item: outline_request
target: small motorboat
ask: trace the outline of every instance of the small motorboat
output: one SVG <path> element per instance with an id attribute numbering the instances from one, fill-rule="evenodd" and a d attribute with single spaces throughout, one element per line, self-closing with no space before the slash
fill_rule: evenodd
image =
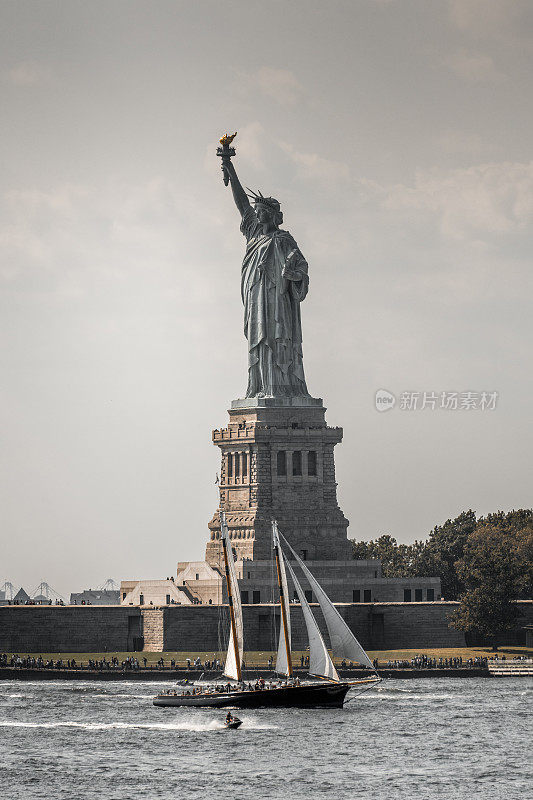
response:
<path id="1" fill-rule="evenodd" d="M 224 724 L 226 729 L 235 729 L 239 728 L 242 724 L 242 720 L 237 717 L 233 716 L 227 716 Z"/>

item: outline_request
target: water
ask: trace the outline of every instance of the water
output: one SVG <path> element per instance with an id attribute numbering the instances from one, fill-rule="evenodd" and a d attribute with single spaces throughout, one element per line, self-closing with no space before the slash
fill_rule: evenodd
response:
<path id="1" fill-rule="evenodd" d="M 224 710 L 158 709 L 150 701 L 163 684 L 148 682 L 0 682 L 0 796 L 74 800 L 101 795 L 107 800 L 199 798 L 207 800 L 220 796 L 230 800 L 295 800 L 317 798 L 367 797 L 373 800 L 420 799 L 456 800 L 471 797 L 512 800 L 527 796 L 531 791 L 530 718 L 533 683 L 530 679 L 440 679 L 386 681 L 338 710 L 280 710 L 238 711 L 245 724 L 237 732 L 223 729 Z"/>

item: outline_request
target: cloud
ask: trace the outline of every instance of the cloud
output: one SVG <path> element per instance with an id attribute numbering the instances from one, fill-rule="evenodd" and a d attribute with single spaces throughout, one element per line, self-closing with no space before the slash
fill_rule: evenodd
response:
<path id="1" fill-rule="evenodd" d="M 278 69 L 267 67 L 262 67 L 254 77 L 260 90 L 263 94 L 273 99 L 281 105 L 295 105 L 303 94 L 303 87 L 291 71 L 283 69 Z"/>
<path id="2" fill-rule="evenodd" d="M 495 66 L 493 58 L 486 54 L 478 52 L 462 50 L 448 55 L 444 58 L 444 64 L 460 78 L 470 83 L 496 83 L 501 81 L 504 76 Z"/>
<path id="3" fill-rule="evenodd" d="M 234 144 L 237 146 L 238 158 L 243 160 L 254 166 L 255 169 L 263 170 L 266 168 L 265 161 L 265 154 L 266 150 L 265 141 L 266 137 L 264 127 L 257 121 L 253 121 L 239 130 L 237 139 Z"/>
<path id="4" fill-rule="evenodd" d="M 467 168 L 446 171 L 438 169 L 418 173 L 413 186 L 397 185 L 382 189 L 382 203 L 385 208 L 396 211 L 416 210 L 422 215 L 433 215 L 443 237 L 454 240 L 489 243 L 499 236 L 527 233 L 533 221 L 533 162 L 525 163 L 500 162 L 483 164 Z"/>
<path id="5" fill-rule="evenodd" d="M 41 64 L 34 62 L 22 62 L 9 69 L 5 74 L 5 79 L 10 83 L 17 86 L 26 87 L 38 86 L 49 82 L 51 75 L 49 68 Z"/>
<path id="6" fill-rule="evenodd" d="M 279 141 L 278 144 L 297 168 L 298 177 L 304 180 L 314 182 L 326 187 L 332 188 L 348 181 L 350 176 L 350 170 L 349 165 L 344 162 L 334 161 L 323 157 L 315 153 L 308 153 L 296 150 L 293 145 L 283 141 Z"/>
<path id="7" fill-rule="evenodd" d="M 304 88 L 291 70 L 266 67 L 261 67 L 257 72 L 249 74 L 238 73 L 238 88 L 246 94 L 260 93 L 284 107 L 293 106 L 299 102 L 304 94 Z"/>
<path id="8" fill-rule="evenodd" d="M 461 32 L 475 38 L 494 38 L 498 39 L 509 33 L 515 24 L 525 6 L 520 0 L 472 0 L 450 0 L 449 7 L 449 14 L 452 24 Z"/>
<path id="9" fill-rule="evenodd" d="M 137 185 L 111 181 L 105 185 L 95 186 L 64 184 L 44 190 L 31 189 L 7 192 L 0 199 L 0 277 L 11 291 L 65 295 L 90 292 L 98 283 L 131 281 L 132 273 L 143 274 L 156 269 L 165 281 L 180 263 L 180 274 L 185 275 L 196 259 L 202 259 L 210 264 L 209 247 L 214 245 L 204 229 L 218 231 L 221 221 L 211 218 L 205 203 L 188 195 L 173 183 L 161 178 L 154 178 L 146 183 Z"/>
<path id="10" fill-rule="evenodd" d="M 445 152 L 451 154 L 461 154 L 478 155 L 485 154 L 493 150 L 493 146 L 482 138 L 479 134 L 452 129 L 449 129 L 441 134 L 436 140 L 437 145 Z"/>

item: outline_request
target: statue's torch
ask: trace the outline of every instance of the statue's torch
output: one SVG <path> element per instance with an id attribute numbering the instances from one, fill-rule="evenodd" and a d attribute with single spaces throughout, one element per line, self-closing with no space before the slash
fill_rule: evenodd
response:
<path id="1" fill-rule="evenodd" d="M 222 169 L 224 172 L 224 185 L 227 186 L 229 182 L 229 177 L 227 173 L 224 169 L 224 159 L 229 159 L 235 155 L 235 148 L 230 146 L 237 133 L 236 131 L 235 133 L 231 135 L 226 133 L 220 140 L 220 145 L 217 149 L 216 154 L 223 159 L 222 164 Z"/>

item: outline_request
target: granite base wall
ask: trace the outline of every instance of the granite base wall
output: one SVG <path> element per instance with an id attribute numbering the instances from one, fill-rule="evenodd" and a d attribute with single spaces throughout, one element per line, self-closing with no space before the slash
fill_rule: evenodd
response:
<path id="1" fill-rule="evenodd" d="M 390 649 L 428 647 L 458 647 L 465 646 L 464 634 L 449 627 L 449 615 L 457 603 L 341 604 L 337 605 L 338 610 L 365 649 Z M 210 605 L 184 608 L 170 607 L 164 609 L 164 651 L 218 651 L 226 647 L 228 626 L 227 607 Z M 277 649 L 279 626 L 279 608 L 266 605 L 249 605 L 243 607 L 245 638 L 245 651 L 267 651 Z M 308 643 L 301 607 L 294 604 L 291 608 L 291 622 L 293 650 L 305 650 Z M 324 620 L 318 606 L 313 604 L 312 608 L 325 641 L 329 642 Z"/>
<path id="2" fill-rule="evenodd" d="M 228 610 L 226 606 L 199 605 L 193 606 L 136 607 L 126 606 L 0 606 L 0 652 L 37 653 L 75 653 L 140 650 L 144 644 L 144 651 L 217 652 L 227 644 Z M 454 602 L 340 604 L 336 607 L 363 646 L 370 650 L 403 649 L 465 646 L 464 634 L 449 627 L 449 616 L 458 604 Z M 243 607 L 246 650 L 263 652 L 276 649 L 279 626 L 279 608 L 268 605 L 247 605 Z M 292 605 L 291 610 L 293 650 L 305 650 L 308 644 L 301 609 L 298 605 Z M 533 624 L 533 601 L 521 601 L 518 605 L 520 615 L 517 625 L 517 635 L 524 631 L 524 626 Z M 312 605 L 320 629 L 328 642 L 324 621 L 318 606 Z"/>
<path id="3" fill-rule="evenodd" d="M 0 651 L 22 653 L 26 652 L 39 653 L 74 653 L 120 651 L 132 651 L 140 635 L 141 614 L 139 608 L 115 606 L 2 606 L 0 610 Z"/>

